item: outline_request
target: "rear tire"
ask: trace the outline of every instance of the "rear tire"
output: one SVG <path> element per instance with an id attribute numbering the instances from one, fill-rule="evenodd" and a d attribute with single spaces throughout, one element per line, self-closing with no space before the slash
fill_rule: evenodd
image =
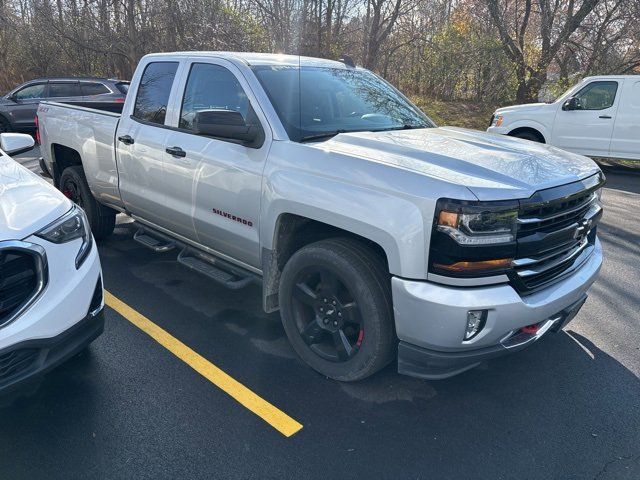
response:
<path id="1" fill-rule="evenodd" d="M 9 123 L 8 124 L 7 120 L 0 116 L 0 133 L 7 133 L 11 131 L 11 129 Z"/>
<path id="2" fill-rule="evenodd" d="M 393 360 L 397 343 L 394 328 L 389 275 L 384 263 L 377 253 L 362 243 L 348 238 L 335 238 L 317 242 L 303 247 L 292 256 L 284 267 L 280 282 L 279 298 L 283 325 L 293 348 L 305 363 L 320 373 L 335 380 L 350 382 L 363 379 L 377 372 Z"/>
<path id="3" fill-rule="evenodd" d="M 113 231 L 115 227 L 115 211 L 98 203 L 93 196 L 90 190 L 83 170 L 81 166 L 70 166 L 63 171 L 59 183 L 61 192 L 75 203 L 82 207 L 86 214 L 93 234 L 97 240 L 102 239 L 110 235 Z"/>

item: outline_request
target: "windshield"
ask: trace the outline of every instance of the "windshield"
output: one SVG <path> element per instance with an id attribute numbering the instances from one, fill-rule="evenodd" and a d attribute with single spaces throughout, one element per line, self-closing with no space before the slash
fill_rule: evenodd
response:
<path id="1" fill-rule="evenodd" d="M 559 95 L 558 95 L 546 102 L 547 103 L 553 103 L 561 99 L 566 96 L 571 92 L 575 90 L 577 90 L 577 86 L 581 84 L 575 84 L 577 85 L 573 85 L 564 91 Z"/>
<path id="2" fill-rule="evenodd" d="M 435 126 L 419 109 L 408 101 L 394 88 L 371 72 L 364 70 L 312 67 L 282 66 L 265 65 L 252 68 L 271 101 L 291 140 L 298 142 L 332 136 L 338 133 L 361 131 L 377 131 L 410 128 L 425 128 Z"/>

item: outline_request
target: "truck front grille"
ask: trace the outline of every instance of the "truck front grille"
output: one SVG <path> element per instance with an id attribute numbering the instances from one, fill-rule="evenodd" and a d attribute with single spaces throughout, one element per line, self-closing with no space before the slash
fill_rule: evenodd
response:
<path id="1" fill-rule="evenodd" d="M 519 235 L 522 236 L 532 232 L 552 232 L 577 222 L 583 218 L 593 203 L 597 201 L 596 193 L 585 193 L 570 199 L 564 199 L 556 203 L 551 203 L 544 205 L 530 206 L 524 207 L 520 213 L 518 221 L 519 225 Z"/>
<path id="2" fill-rule="evenodd" d="M 0 243 L 0 328 L 13 320 L 28 307 L 43 290 L 46 283 L 46 261 L 42 247 L 24 242 L 10 241 Z"/>
<path id="3" fill-rule="evenodd" d="M 602 185 L 601 176 L 596 176 L 598 181 L 587 183 L 583 182 L 544 191 L 544 195 L 534 195 L 530 200 L 521 202 L 518 221 L 517 255 L 512 264 L 513 272 L 510 276 L 513 285 L 520 294 L 528 294 L 543 288 L 569 275 L 579 268 L 591 255 L 595 249 L 596 231 L 597 224 L 603 212 L 595 190 Z"/>

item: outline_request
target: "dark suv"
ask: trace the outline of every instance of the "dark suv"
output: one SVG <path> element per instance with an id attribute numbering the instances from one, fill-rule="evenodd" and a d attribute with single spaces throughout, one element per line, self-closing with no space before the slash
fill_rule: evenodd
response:
<path id="1" fill-rule="evenodd" d="M 49 78 L 32 80 L 19 86 L 4 96 L 0 98 L 0 133 L 9 131 L 26 132 L 32 132 L 36 129 L 35 120 L 36 111 L 41 100 L 48 100 L 120 112 L 128 89 L 129 81 L 99 78 L 68 78 Z"/>

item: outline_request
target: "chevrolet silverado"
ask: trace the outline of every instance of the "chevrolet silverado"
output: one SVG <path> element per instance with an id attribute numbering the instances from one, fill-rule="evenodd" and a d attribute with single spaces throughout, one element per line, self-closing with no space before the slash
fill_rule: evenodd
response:
<path id="1" fill-rule="evenodd" d="M 176 251 L 178 262 L 233 289 L 257 282 L 262 285 L 264 310 L 280 311 L 284 329 L 296 353 L 310 366 L 327 377 L 352 382 L 375 373 L 397 357 L 399 372 L 429 379 L 443 378 L 468 370 L 486 359 L 528 347 L 548 332 L 560 330 L 576 315 L 602 264 L 602 251 L 595 231 L 602 212 L 600 193 L 605 178 L 593 160 L 538 143 L 458 128 L 438 127 L 402 94 L 378 76 L 351 63 L 295 56 L 221 52 L 189 52 L 146 55 L 138 65 L 121 114 L 43 101 L 38 110 L 42 155 L 58 189 L 85 209 L 97 240 L 112 233 L 118 211 L 137 221 L 136 241 L 158 252 Z"/>

